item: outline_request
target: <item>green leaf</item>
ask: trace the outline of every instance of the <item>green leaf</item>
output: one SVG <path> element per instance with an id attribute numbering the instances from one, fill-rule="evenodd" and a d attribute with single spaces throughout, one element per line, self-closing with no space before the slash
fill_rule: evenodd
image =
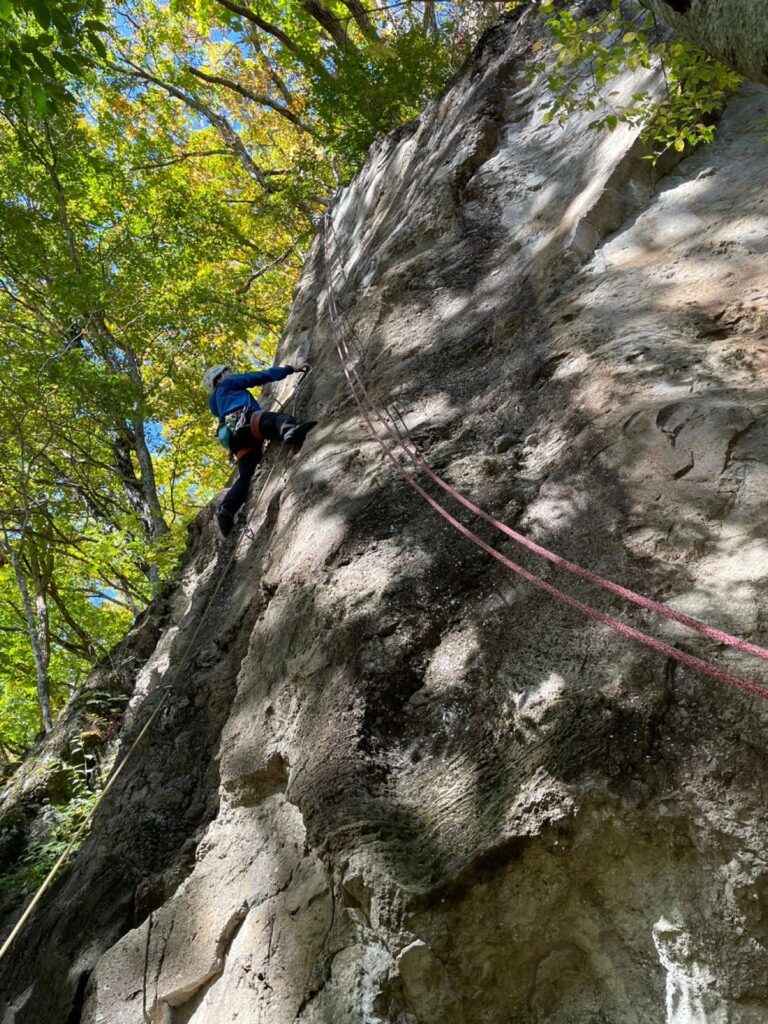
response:
<path id="1" fill-rule="evenodd" d="M 53 63 L 46 54 L 38 51 L 34 53 L 34 60 L 43 72 L 51 78 L 56 78 L 56 69 Z"/>
<path id="2" fill-rule="evenodd" d="M 107 49 L 104 43 L 100 37 L 94 33 L 90 32 L 88 34 L 88 39 L 91 45 L 96 52 L 102 59 L 106 59 L 108 55 Z"/>
<path id="3" fill-rule="evenodd" d="M 83 63 L 72 56 L 57 50 L 52 55 L 55 61 L 72 74 L 78 78 L 83 72 Z"/>
<path id="4" fill-rule="evenodd" d="M 62 83 L 57 80 L 49 79 L 46 83 L 46 90 L 49 96 L 54 100 L 73 101 L 75 97 L 64 87 Z"/>
<path id="5" fill-rule="evenodd" d="M 45 91 L 40 85 L 32 84 L 30 88 L 30 92 L 36 111 L 40 116 L 44 116 L 48 110 L 48 103 Z"/>
<path id="6" fill-rule="evenodd" d="M 379 41 L 369 42 L 367 46 L 368 52 L 377 59 L 381 59 L 390 60 L 396 57 L 396 53 L 391 46 Z"/>
<path id="7" fill-rule="evenodd" d="M 38 38 L 27 33 L 23 33 L 21 37 L 20 46 L 22 51 L 28 53 L 32 53 L 39 48 Z"/>
<path id="8" fill-rule="evenodd" d="M 20 50 L 14 48 L 9 49 L 8 58 L 11 66 L 17 74 L 21 75 L 24 73 L 27 66 L 27 60 Z"/>
<path id="9" fill-rule="evenodd" d="M 50 18 L 53 23 L 60 32 L 64 33 L 69 31 L 71 27 L 71 17 L 61 9 L 60 5 L 54 4 L 48 7 Z"/>
<path id="10" fill-rule="evenodd" d="M 30 4 L 34 16 L 43 29 L 47 30 L 50 26 L 51 22 L 51 12 L 48 4 L 43 0 L 30 0 Z"/>

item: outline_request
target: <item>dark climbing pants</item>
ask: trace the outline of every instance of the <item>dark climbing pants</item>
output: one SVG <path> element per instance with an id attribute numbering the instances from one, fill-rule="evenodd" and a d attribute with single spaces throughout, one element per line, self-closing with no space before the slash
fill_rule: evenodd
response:
<path id="1" fill-rule="evenodd" d="M 234 434 L 230 442 L 230 448 L 233 453 L 249 448 L 254 449 L 240 457 L 238 464 L 238 478 L 228 492 L 221 504 L 221 509 L 233 517 L 245 502 L 250 482 L 261 459 L 263 445 L 261 441 L 256 441 L 251 432 L 250 426 L 246 425 Z M 288 430 L 296 426 L 298 422 L 293 416 L 282 413 L 265 412 L 260 413 L 259 429 L 263 439 L 281 444 Z"/>

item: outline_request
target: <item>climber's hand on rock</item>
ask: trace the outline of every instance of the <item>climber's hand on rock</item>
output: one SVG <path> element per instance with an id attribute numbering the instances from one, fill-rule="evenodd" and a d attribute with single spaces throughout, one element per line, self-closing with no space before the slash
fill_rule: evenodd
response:
<path id="1" fill-rule="evenodd" d="M 301 373 L 305 373 L 309 371 L 311 367 L 309 363 L 305 361 L 300 367 L 295 368 L 294 372 Z"/>

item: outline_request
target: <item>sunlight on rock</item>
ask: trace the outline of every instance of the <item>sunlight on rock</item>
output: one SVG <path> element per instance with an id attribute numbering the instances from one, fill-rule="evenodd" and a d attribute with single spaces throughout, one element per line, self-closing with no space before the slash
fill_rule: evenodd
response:
<path id="1" fill-rule="evenodd" d="M 524 712 L 525 716 L 534 720 L 544 717 L 553 704 L 557 702 L 563 693 L 567 685 L 565 679 L 556 673 L 552 673 L 538 684 L 523 693 L 514 695 L 518 711 Z"/>
<path id="2" fill-rule="evenodd" d="M 461 682 L 478 651 L 481 640 L 474 626 L 468 625 L 461 629 L 454 631 L 441 639 L 440 644 L 433 653 L 424 676 L 425 686 L 428 691 L 437 692 L 447 690 Z"/>
<path id="3" fill-rule="evenodd" d="M 541 536 L 551 535 L 556 532 L 566 530 L 582 512 L 584 508 L 584 497 L 570 486 L 547 486 L 546 493 L 530 505 L 525 517 L 525 525 Z"/>
<path id="4" fill-rule="evenodd" d="M 691 953 L 688 936 L 662 917 L 653 927 L 653 938 L 661 964 L 666 973 L 666 1024 L 728 1024 L 730 1018 L 725 1005 L 717 993 L 715 986 L 716 979 L 709 968 L 697 962 Z"/>
<path id="5" fill-rule="evenodd" d="M 714 552 L 702 560 L 702 572 L 721 583 L 730 583 L 757 582 L 765 579 L 768 574 L 768 540 L 754 539 L 750 540 L 745 538 L 735 551 L 731 545 Z"/>

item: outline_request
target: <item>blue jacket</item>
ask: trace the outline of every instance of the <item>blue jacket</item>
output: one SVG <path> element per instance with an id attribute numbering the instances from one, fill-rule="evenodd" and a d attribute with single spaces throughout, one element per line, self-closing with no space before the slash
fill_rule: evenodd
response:
<path id="1" fill-rule="evenodd" d="M 268 383 L 282 380 L 294 371 L 292 366 L 272 367 L 267 370 L 241 374 L 233 374 L 223 379 L 214 390 L 209 399 L 209 407 L 212 414 L 221 420 L 230 412 L 244 407 L 256 411 L 260 410 L 260 405 L 247 389 Z"/>

